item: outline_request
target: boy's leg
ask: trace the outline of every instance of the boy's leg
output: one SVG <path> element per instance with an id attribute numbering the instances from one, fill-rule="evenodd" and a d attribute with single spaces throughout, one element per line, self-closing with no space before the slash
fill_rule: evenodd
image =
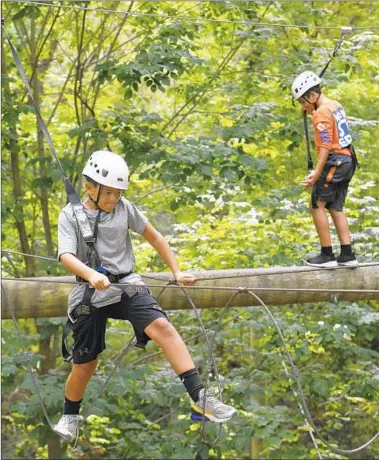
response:
<path id="1" fill-rule="evenodd" d="M 85 393 L 87 385 L 89 381 L 96 369 L 98 361 L 98 358 L 90 362 L 82 364 L 73 364 L 71 372 L 67 379 L 65 391 L 65 396 L 68 400 L 73 401 L 78 401 L 82 399 Z"/>
<path id="2" fill-rule="evenodd" d="M 336 168 L 329 187 L 333 193 L 328 198 L 328 203 L 327 207 L 333 220 L 337 232 L 341 247 L 341 253 L 337 258 L 338 265 L 351 266 L 355 266 L 358 264 L 355 255 L 352 251 L 349 227 L 346 216 L 343 212 L 343 209 L 347 194 L 350 181 L 355 171 L 355 165 L 350 157 L 345 157 L 337 156 Z"/>
<path id="3" fill-rule="evenodd" d="M 306 261 L 307 264 L 313 266 L 329 267 L 333 267 L 337 265 L 336 261 L 331 244 L 330 230 L 329 225 L 328 217 L 325 210 L 326 202 L 319 200 L 317 202 L 317 207 L 313 207 L 313 203 L 311 200 L 310 208 L 313 220 L 318 234 L 321 247 L 321 253 L 317 256 L 308 258 Z"/>
<path id="4" fill-rule="evenodd" d="M 318 200 L 317 204 L 319 208 L 310 207 L 312 216 L 319 238 L 321 247 L 331 247 L 331 241 L 329 223 L 325 208 L 326 203 L 322 201 Z"/>
<path id="5" fill-rule="evenodd" d="M 176 373 L 179 375 L 191 369 L 195 368 L 195 365 L 184 342 L 174 327 L 164 318 L 158 318 L 145 328 L 145 333 L 161 347 L 167 359 Z"/>
<path id="6" fill-rule="evenodd" d="M 73 364 L 72 370 L 68 378 L 66 383 L 64 407 L 63 415 L 57 425 L 54 426 L 54 432 L 69 441 L 73 441 L 79 434 L 79 425 L 80 419 L 79 412 L 81 403 L 86 390 L 87 385 L 96 368 L 98 360 L 97 359 L 88 363 L 80 364 Z"/>
<path id="7" fill-rule="evenodd" d="M 335 191 L 333 199 L 328 208 L 334 223 L 337 232 L 341 247 L 341 252 L 337 259 L 338 265 L 349 266 L 354 266 L 359 265 L 355 255 L 352 251 L 350 231 L 347 219 L 343 211 L 343 209 L 349 186 L 349 181 L 342 181 L 335 185 Z M 352 168 L 348 169 L 349 163 L 343 167 L 347 170 L 347 172 L 342 169 L 340 175 L 337 175 L 337 179 L 344 178 L 346 174 L 350 177 Z"/>
<path id="8" fill-rule="evenodd" d="M 178 374 L 191 398 L 191 405 L 194 410 L 200 414 L 204 414 L 209 420 L 220 423 L 228 421 L 236 412 L 233 407 L 223 404 L 212 391 L 205 393 L 201 377 L 197 370 L 186 346 L 176 329 L 170 324 L 166 318 L 158 318 L 146 327 L 144 331 L 148 337 L 155 341 L 162 349 L 167 359 L 173 368 Z"/>
<path id="9" fill-rule="evenodd" d="M 349 245 L 351 244 L 349 227 L 348 224 L 347 219 L 345 215 L 342 211 L 338 211 L 334 209 L 329 209 L 332 218 L 338 234 L 339 240 L 341 245 Z"/>
<path id="10" fill-rule="evenodd" d="M 345 215 L 342 210 L 342 205 L 339 210 L 333 208 L 329 209 L 331 215 L 338 234 L 339 239 L 341 247 L 341 252 L 337 259 L 338 264 L 340 265 L 353 267 L 359 265 L 355 255 L 352 250 L 350 232 L 348 223 Z"/>
<path id="11" fill-rule="evenodd" d="M 164 318 L 158 318 L 145 328 L 146 335 L 158 344 L 161 348 L 174 371 L 178 374 L 191 398 L 197 402 L 200 390 L 204 388 L 200 375 L 195 366 L 187 347 L 174 327 Z"/>
<path id="12" fill-rule="evenodd" d="M 110 309 L 109 317 L 117 319 L 127 319 L 132 323 L 137 339 L 136 347 L 144 348 L 150 339 L 154 340 L 162 349 L 167 359 L 181 380 L 191 398 L 191 404 L 194 409 L 202 414 L 205 406 L 205 414 L 208 419 L 221 423 L 229 420 L 236 411 L 233 407 L 224 404 L 210 391 L 205 392 L 201 377 L 197 370 L 186 346 L 179 334 L 169 321 L 167 317 L 158 304 L 156 300 L 145 286 L 140 286 L 136 289 L 131 287 L 125 290 L 120 305 Z"/>
<path id="13" fill-rule="evenodd" d="M 104 307 L 103 309 L 91 308 L 90 314 L 81 315 L 72 325 L 74 344 L 72 351 L 73 366 L 66 383 L 65 393 L 64 410 L 63 415 L 56 426 L 54 426 L 54 431 L 63 438 L 69 441 L 73 441 L 78 436 L 80 419 L 79 412 L 81 403 L 83 398 L 89 381 L 96 369 L 98 361 L 97 357 L 105 348 L 105 338 L 106 312 Z"/>

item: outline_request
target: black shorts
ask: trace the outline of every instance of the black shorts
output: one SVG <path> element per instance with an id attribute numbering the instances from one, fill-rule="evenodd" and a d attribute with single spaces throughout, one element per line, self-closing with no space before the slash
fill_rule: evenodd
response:
<path id="1" fill-rule="evenodd" d="M 138 288 L 128 288 L 128 293 L 123 293 L 120 302 L 110 305 L 98 308 L 91 306 L 89 315 L 84 314 L 80 315 L 75 323 L 71 325 L 73 336 L 74 344 L 72 348 L 72 358 L 74 364 L 82 364 L 95 360 L 100 353 L 106 349 L 105 336 L 107 318 L 126 320 L 130 321 L 133 326 L 137 341 L 136 347 L 144 348 L 150 339 L 144 332 L 145 328 L 155 320 L 159 318 L 164 318 L 168 320 L 167 316 L 162 310 L 148 288 L 143 286 L 138 286 Z"/>
<path id="2" fill-rule="evenodd" d="M 354 160 L 351 156 L 343 155 L 336 155 L 334 154 L 329 156 L 328 160 L 325 165 L 318 181 L 313 187 L 312 194 L 312 208 L 317 209 L 318 207 L 317 203 L 319 200 L 326 203 L 325 207 L 328 209 L 333 209 L 337 211 L 342 211 L 347 194 L 349 183 L 354 174 L 355 168 L 355 164 Z"/>

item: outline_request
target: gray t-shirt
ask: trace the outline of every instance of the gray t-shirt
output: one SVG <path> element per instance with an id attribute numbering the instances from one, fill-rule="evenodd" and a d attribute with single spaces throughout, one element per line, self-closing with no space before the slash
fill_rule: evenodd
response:
<path id="1" fill-rule="evenodd" d="M 129 201 L 122 197 L 119 202 L 111 213 L 102 212 L 99 221 L 95 247 L 98 253 L 102 266 L 113 274 L 130 273 L 134 268 L 135 262 L 129 228 L 140 234 L 144 232 L 148 219 Z M 69 204 L 62 209 L 59 217 L 58 234 L 58 260 L 63 253 L 71 253 L 84 263 L 87 263 L 86 244 L 82 236 L 71 205 Z M 95 290 L 91 302 L 96 308 L 119 302 L 126 286 L 111 285 L 109 289 L 103 291 Z M 69 312 L 82 301 L 85 285 L 76 285 L 68 298 L 68 308 Z M 144 284 L 141 278 L 138 274 L 133 273 L 119 282 L 134 284 Z M 93 230 L 98 211 L 84 208 L 90 224 Z"/>

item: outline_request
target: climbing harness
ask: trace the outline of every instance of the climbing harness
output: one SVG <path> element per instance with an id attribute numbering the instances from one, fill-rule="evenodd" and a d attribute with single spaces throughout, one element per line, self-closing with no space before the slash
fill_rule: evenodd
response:
<path id="1" fill-rule="evenodd" d="M 348 27 L 342 26 L 340 32 L 340 37 L 329 59 L 320 73 L 319 78 L 321 79 L 325 73 L 333 59 L 338 53 L 341 47 L 346 36 L 350 34 L 352 30 L 352 27 Z M 307 161 L 307 168 L 309 173 L 313 171 L 314 167 L 310 149 L 310 144 L 308 126 L 307 116 L 307 112 L 303 110 L 303 123 L 305 139 L 306 143 Z M 355 164 L 354 169 L 355 171 L 355 167 L 359 168 L 359 164 L 356 157 L 354 147 L 351 145 L 347 147 L 351 150 L 354 164 Z"/>
<path id="2" fill-rule="evenodd" d="M 64 184 L 68 199 L 71 205 L 81 234 L 86 244 L 87 249 L 86 254 L 89 267 L 103 274 L 109 278 L 111 282 L 115 282 L 116 278 L 127 276 L 127 274 L 118 275 L 114 275 L 109 272 L 102 266 L 95 244 L 97 237 L 98 224 L 100 219 L 101 210 L 98 205 L 99 197 L 101 186 L 99 188 L 96 201 L 92 200 L 99 208 L 94 225 L 94 231 L 92 229 L 80 198 L 70 181 L 60 161 L 47 128 L 45 124 L 38 106 L 35 100 L 20 59 L 5 29 L 3 18 L 2 21 L 2 27 L 20 75 L 35 109 L 39 126 L 46 140 L 62 174 Z M 62 351 L 65 361 L 69 361 L 72 359 L 67 350 L 66 343 L 66 338 L 71 331 L 73 324 L 78 320 L 73 315 L 90 315 L 90 310 L 91 298 L 95 290 L 87 284 L 86 285 L 81 304 L 74 311 L 69 313 L 67 323 L 63 330 L 62 339 Z"/>
<path id="3" fill-rule="evenodd" d="M 54 156 L 63 175 L 63 180 L 68 198 L 71 204 L 81 233 L 87 246 L 87 254 L 89 267 L 100 270 L 101 263 L 95 247 L 98 218 L 93 232 L 82 204 L 78 195 L 68 178 L 59 159 L 46 126 L 42 118 L 39 108 L 35 101 L 28 81 L 17 53 L 4 27 L 4 20 L 2 19 L 2 28 L 8 42 L 18 70 L 36 110 L 37 118 L 40 128 Z M 306 402 L 299 378 L 297 369 L 292 359 L 280 328 L 274 317 L 264 302 L 252 291 L 256 289 L 238 288 L 237 292 L 232 295 L 224 308 L 228 308 L 232 300 L 240 293 L 247 293 L 256 299 L 263 307 L 273 322 L 278 333 L 291 368 L 292 375 L 298 387 L 301 405 L 306 418 L 319 438 L 334 452 L 346 454 L 356 453 L 366 448 L 378 438 L 379 432 L 367 442 L 356 449 L 346 450 L 337 448 L 327 442 L 320 434 L 314 424 Z M 43 412 L 51 428 L 52 424 L 45 409 L 38 385 L 33 374 L 29 356 L 26 351 L 13 309 L 10 304 L 6 291 L 2 284 L 2 289 L 7 307 L 12 317 L 31 376 L 36 389 Z M 210 342 L 200 315 L 196 307 L 185 288 L 177 285 L 185 294 L 199 321 L 208 346 L 210 359 L 217 382 L 221 397 L 221 391 L 218 371 L 213 353 L 213 345 L 214 339 Z M 75 322 L 75 314 L 90 314 L 90 298 L 94 289 L 87 285 L 83 301 L 80 307 L 80 312 L 76 311 L 72 318 Z M 332 59 L 337 53 L 341 46 L 344 37 L 352 28 L 341 28 L 341 37 L 320 76 L 324 74 Z M 313 167 L 309 146 L 309 142 L 306 118 L 304 118 L 304 128 L 306 132 L 308 164 L 308 168 Z M 190 417 L 203 422 L 203 429 L 207 418 L 201 414 L 194 414 Z M 134 336 L 127 345 L 126 350 L 134 343 Z M 109 383 L 110 376 L 101 391 L 101 395 L 105 390 L 105 386 Z M 163 287 L 162 293 L 168 286 L 168 285 Z M 104 273 L 109 277 L 109 273 Z M 221 429 L 220 424 L 219 433 Z"/>
<path id="4" fill-rule="evenodd" d="M 21 62 L 17 53 L 4 27 L 4 21 L 2 17 L 2 27 L 8 42 L 17 67 L 23 81 L 36 110 L 37 118 L 40 128 L 61 171 L 68 199 L 72 206 L 79 228 L 87 247 L 87 257 L 89 266 L 99 272 L 108 276 L 111 282 L 115 282 L 129 274 L 116 275 L 112 275 L 101 266 L 101 262 L 95 247 L 97 232 L 97 228 L 101 211 L 100 207 L 95 221 L 94 232 L 92 230 L 83 206 L 78 195 L 65 172 L 57 154 L 50 136 L 32 92 Z M 62 353 L 65 361 L 70 362 L 73 358 L 68 352 L 66 343 L 66 339 L 80 315 L 91 315 L 91 298 L 95 290 L 86 283 L 86 286 L 81 304 L 68 314 L 68 320 L 63 330 L 62 339 Z M 217 374 L 217 381 L 219 382 L 215 359 L 210 348 L 211 357 L 214 369 Z M 200 322 L 208 344 L 209 342 L 206 331 L 197 312 L 198 318 Z M 100 191 L 99 189 L 97 199 L 94 203 L 98 206 L 99 196 Z M 128 351 L 130 344 L 135 340 L 132 340 L 125 349 Z M 116 281 L 115 277 L 119 278 Z M 101 391 L 104 392 L 105 388 Z"/>
<path id="5" fill-rule="evenodd" d="M 222 327 L 222 316 L 233 300 L 238 295 L 244 293 L 248 294 L 255 298 L 266 311 L 277 330 L 280 339 L 283 345 L 284 352 L 291 368 L 291 376 L 286 372 L 289 377 L 293 378 L 297 385 L 299 398 L 299 403 L 302 408 L 302 412 L 305 417 L 307 422 L 319 438 L 324 443 L 332 450 L 338 453 L 350 454 L 358 452 L 366 448 L 374 442 L 379 436 L 379 432 L 375 434 L 372 438 L 361 446 L 357 448 L 349 450 L 342 450 L 328 443 L 320 434 L 315 426 L 306 401 L 299 378 L 299 373 L 292 359 L 280 327 L 271 312 L 263 301 L 254 291 L 275 290 L 284 291 L 297 289 L 293 288 L 246 288 L 206 286 L 195 286 L 191 289 L 202 289 L 231 290 L 235 291 L 226 304 L 218 320 L 218 328 Z M 201 320 L 199 313 L 188 293 L 186 289 L 172 281 L 163 286 L 155 285 L 150 286 L 161 287 L 162 289 L 158 297 L 168 288 L 173 288 L 182 290 L 198 317 Z M 201 436 L 208 444 L 216 444 L 220 431 L 221 425 L 219 425 L 219 433 L 214 441 L 207 440 L 203 432 L 206 420 L 208 419 L 201 414 L 196 415 L 190 414 L 192 421 L 203 422 Z M 106 382 L 101 390 L 102 395 L 105 389 L 122 358 L 133 343 L 134 336 L 130 341 L 119 356 L 118 360 Z M 213 349 L 214 342 L 217 332 L 216 328 L 212 342 L 208 342 L 212 364 L 215 371 L 217 382 L 219 382 L 216 366 L 214 362 Z M 301 291 L 342 292 L 366 292 L 366 290 L 351 290 L 321 289 L 304 289 Z M 310 431 L 311 439 L 315 442 L 312 431 Z M 9 300 L 6 304 L 10 310 Z M 160 279 L 153 276 L 148 275 L 151 278 Z M 376 262 L 368 265 L 378 265 Z M 379 294 L 378 290 L 368 292 L 374 292 Z M 204 327 L 201 322 L 204 335 Z M 14 324 L 18 330 L 17 323 Z M 64 283 L 72 283 L 65 281 Z M 222 277 L 223 279 L 228 277 Z"/>

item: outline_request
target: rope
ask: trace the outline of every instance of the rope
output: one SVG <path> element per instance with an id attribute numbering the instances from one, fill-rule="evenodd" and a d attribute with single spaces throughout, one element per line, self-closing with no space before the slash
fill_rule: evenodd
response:
<path id="1" fill-rule="evenodd" d="M 105 392 L 105 391 L 108 386 L 111 379 L 118 367 L 120 363 L 123 358 L 127 353 L 132 346 L 136 343 L 136 338 L 134 334 L 123 348 L 115 363 L 113 368 L 110 373 L 102 387 L 99 391 L 97 395 L 92 398 L 87 405 L 88 408 L 87 411 L 88 412 L 90 408 L 94 405 L 95 405 L 96 401 L 101 398 L 101 397 Z"/>
<path id="2" fill-rule="evenodd" d="M 219 394 L 219 398 L 222 403 L 222 394 L 219 375 L 217 368 L 217 366 L 213 352 L 213 341 L 211 345 L 211 343 L 205 328 L 200 314 L 198 310 L 184 287 L 179 286 L 181 290 L 185 295 L 195 314 L 198 320 L 205 339 L 208 347 L 208 351 L 211 364 L 213 367 L 213 372 L 216 379 Z M 204 441 L 210 444 L 216 444 L 221 432 L 222 426 L 222 422 L 218 428 L 218 432 L 214 440 L 211 441 L 206 438 L 205 433 L 205 420 L 203 420 L 200 434 Z M 208 372 L 206 372 L 206 378 L 204 382 L 204 393 L 206 394 L 207 389 L 208 377 Z M 206 397 L 205 399 L 204 397 L 202 411 L 204 415 L 205 413 Z"/>
<path id="3" fill-rule="evenodd" d="M 217 23 L 243 25 L 272 27 L 285 28 L 306 29 L 319 30 L 341 30 L 341 26 L 328 26 L 304 25 L 297 25 L 278 23 L 268 23 L 238 20 L 215 19 L 202 17 L 180 16 L 174 16 L 150 13 L 133 13 L 125 11 L 101 8 L 94 8 L 82 7 L 75 5 L 74 6 L 58 5 L 34 1 L 14 0 L 7 0 L 8 3 L 22 3 L 28 5 L 34 5 L 43 6 L 51 8 L 63 8 L 71 10 L 92 11 L 99 12 L 120 14 L 135 17 L 148 17 L 166 19 L 170 19 L 190 21 L 195 21 Z M 351 27 L 351 30 L 372 30 L 379 29 L 379 25 L 372 25 L 370 26 L 355 26 Z"/>
<path id="4" fill-rule="evenodd" d="M 293 381 L 291 375 L 288 371 L 287 367 L 284 360 L 282 360 L 282 364 L 284 368 L 286 375 L 288 378 L 290 382 L 292 391 L 298 404 L 300 411 L 304 418 L 305 424 L 307 426 L 309 434 L 314 445 L 319 458 L 322 459 L 322 456 L 319 450 L 317 442 L 312 431 L 311 425 L 309 423 L 306 417 L 306 415 L 301 404 L 299 400 L 299 396 L 295 389 L 292 387 Z"/>
<path id="5" fill-rule="evenodd" d="M 12 317 L 13 323 L 15 327 L 17 336 L 19 340 L 24 358 L 24 362 L 26 363 L 28 371 L 30 375 L 38 397 L 40 405 L 46 420 L 49 425 L 51 429 L 53 429 L 53 425 L 49 417 L 45 406 L 41 394 L 38 382 L 33 372 L 33 368 L 31 362 L 31 353 L 27 352 L 24 342 L 15 317 L 14 311 L 10 303 L 6 290 L 1 281 L 1 287 L 4 297 L 6 306 L 10 313 Z"/>
<path id="6" fill-rule="evenodd" d="M 268 274 L 266 271 L 260 273 L 258 272 L 247 274 L 243 273 L 243 277 L 249 277 L 268 276 L 289 273 L 301 273 L 310 272 L 325 271 L 326 269 L 322 267 L 305 266 L 297 266 L 295 267 L 281 267 L 277 270 L 272 270 L 272 268 Z M 39 256 L 31 254 L 9 250 L 2 250 L 1 253 L 20 255 L 28 257 L 52 261 L 52 262 L 59 263 L 58 259 L 47 257 Z M 242 274 L 238 274 L 234 275 L 217 275 L 199 278 L 201 281 L 240 278 Z M 355 269 L 373 266 L 379 266 L 379 262 L 368 262 L 366 263 L 361 263 L 354 267 Z M 143 274 L 141 277 L 154 280 L 162 281 L 162 277 L 147 274 Z M 344 270 L 348 269 L 351 270 L 351 268 L 344 266 L 338 266 L 333 268 L 333 270 Z"/>
<path id="7" fill-rule="evenodd" d="M 248 289 L 256 291 L 291 292 L 309 292 L 332 293 L 354 293 L 379 294 L 379 289 L 344 289 L 338 288 L 334 289 L 324 288 L 285 288 L 263 287 L 252 287 Z M 3 278 L 4 281 L 33 282 L 45 283 L 79 285 L 86 285 L 89 283 L 64 280 L 41 280 L 30 278 Z M 212 290 L 227 291 L 239 289 L 243 290 L 243 291 L 247 289 L 246 287 L 226 286 L 187 286 L 186 289 L 201 290 Z M 153 288 L 162 287 L 160 288 L 180 289 L 183 287 L 178 285 L 152 284 L 145 284 L 146 287 Z M 111 285 L 124 286 L 138 286 L 138 284 L 128 283 L 111 283 Z"/>
<path id="8" fill-rule="evenodd" d="M 339 453 L 353 453 L 361 451 L 370 445 L 379 436 L 379 432 L 367 442 L 358 448 L 350 450 L 338 449 L 327 442 L 320 434 L 314 424 L 310 414 L 298 376 L 297 369 L 291 357 L 280 328 L 273 315 L 265 304 L 253 291 L 257 290 L 284 291 L 351 292 L 379 293 L 379 290 L 333 290 L 327 289 L 261 288 L 247 289 L 249 288 L 196 286 L 191 289 L 209 289 L 220 290 L 231 289 L 235 291 L 230 298 L 224 308 L 221 317 L 236 296 L 242 293 L 250 294 L 263 306 L 273 322 L 276 328 L 283 345 L 292 370 L 292 374 L 298 386 L 301 407 L 308 421 L 320 439 L 332 450 Z M 74 8 L 65 6 L 62 8 L 89 11 L 93 11 L 122 14 L 134 17 L 157 17 L 167 19 L 172 18 L 191 21 L 204 21 L 218 23 L 236 24 L 260 26 L 306 29 L 321 29 L 330 30 L 339 29 L 338 27 L 305 25 L 301 26 L 289 25 L 287 24 L 224 20 L 183 16 L 172 16 L 153 14 L 133 13 L 108 9 L 80 8 L 76 4 Z M 184 287 L 179 285 L 172 285 L 170 280 L 167 286 L 154 285 L 154 287 L 163 287 L 158 297 L 168 288 L 177 287 L 183 292 L 197 317 L 208 346 L 210 360 L 217 382 L 221 402 L 222 397 L 218 371 L 213 352 L 213 347 L 216 335 L 210 341 L 198 310 Z M 38 383 L 34 376 L 29 354 L 26 350 L 22 336 L 18 327 L 13 308 L 12 308 L 6 291 L 2 283 L 2 289 L 7 307 L 12 317 L 21 346 L 25 360 L 38 396 L 41 407 L 49 426 L 53 428 L 42 399 Z M 64 177 L 66 176 L 45 126 L 37 105 L 34 101 L 32 93 L 25 74 L 20 72 L 30 96 L 35 105 L 38 121 L 53 154 Z M 102 396 L 121 360 L 126 353 L 135 342 L 135 336 L 133 336 L 121 352 L 115 365 L 100 391 L 98 397 Z M 61 8 L 63 6 L 37 2 L 22 2 L 26 4 Z M 4 28 L 3 29 L 9 43 L 14 59 L 18 63 L 18 56 Z M 219 425 L 219 430 L 216 439 L 211 443 L 216 444 L 221 432 L 222 425 Z M 367 27 L 355 27 L 351 30 L 360 30 L 367 29 Z M 33 256 L 40 259 L 57 260 L 39 256 Z M 29 279 L 18 279 L 18 281 L 41 281 Z M 205 421 L 203 421 L 202 433 L 204 436 Z M 379 28 L 379 26 L 370 26 L 369 30 Z M 15 281 L 15 278 L 4 278 L 9 281 Z M 313 437 L 312 438 L 320 458 L 321 458 Z M 131 285 L 128 283 L 116 283 L 120 285 Z M 336 47 L 333 56 L 340 49 Z M 62 282 L 76 285 L 80 283 Z M 203 413 L 205 410 L 205 400 L 204 402 Z M 53 283 L 60 283 L 58 280 Z M 221 323 L 220 319 L 219 328 Z"/>
<path id="9" fill-rule="evenodd" d="M 118 0 L 119 3 L 162 3 L 223 3 L 234 4 L 245 3 L 260 4 L 269 3 L 273 0 Z M 276 3 L 325 3 L 329 0 L 275 0 Z M 338 3 L 375 3 L 377 0 L 334 0 Z M 65 0 L 66 2 L 79 3 L 86 3 L 94 0 Z M 114 0 L 97 0 L 101 3 L 111 2 Z M 11 0 L 3 0 L 8 2 Z M 22 0 L 17 1 L 22 2 Z"/>
<path id="10" fill-rule="evenodd" d="M 358 452 L 366 448 L 374 442 L 379 436 L 379 431 L 368 441 L 359 447 L 352 449 L 341 449 L 334 446 L 324 439 L 316 427 L 314 423 L 308 407 L 300 381 L 298 371 L 292 359 L 280 327 L 268 307 L 258 295 L 253 292 L 256 289 L 246 288 L 234 288 L 234 292 L 226 304 L 220 317 L 218 327 L 220 327 L 223 314 L 237 295 L 245 293 L 253 297 L 263 307 L 273 323 L 277 331 L 283 345 L 284 351 L 290 365 L 293 377 L 297 385 L 298 393 L 294 394 L 299 396 L 299 403 L 308 422 L 320 440 L 333 451 L 338 453 L 349 454 Z M 210 357 L 220 394 L 220 400 L 222 398 L 218 372 L 213 352 L 213 347 L 216 333 L 212 342 L 210 342 L 205 328 L 198 310 L 189 295 L 186 287 L 170 284 L 164 285 L 160 295 L 165 289 L 175 287 L 180 289 L 185 295 L 188 301 L 192 307 L 199 321 L 203 333 L 207 343 Z M 6 302 L 7 307 L 11 314 L 23 351 L 27 363 L 38 395 L 43 412 L 51 428 L 53 428 L 43 403 L 38 384 L 33 375 L 29 356 L 25 349 L 23 340 L 17 324 L 13 309 L 10 305 L 8 296 L 2 283 L 2 288 Z M 121 353 L 116 364 L 108 378 L 99 393 L 100 397 L 104 392 L 119 363 L 125 353 Z M 211 441 L 207 440 L 204 435 L 205 423 L 204 421 L 201 434 L 207 443 L 215 444 L 217 441 L 221 432 L 221 424 L 219 427 L 219 431 L 215 440 Z M 124 349 L 127 351 L 132 345 L 135 339 L 134 335 Z M 312 437 L 319 456 L 321 458 L 315 439 Z M 288 373 L 285 366 L 287 376 Z"/>
<path id="11" fill-rule="evenodd" d="M 315 425 L 311 416 L 309 410 L 304 394 L 299 378 L 298 370 L 292 358 L 280 327 L 269 309 L 262 299 L 249 289 L 246 289 L 246 293 L 255 298 L 261 305 L 263 307 L 273 323 L 283 345 L 284 351 L 291 368 L 292 374 L 297 386 L 300 397 L 299 401 L 303 409 L 305 415 L 309 423 L 320 440 L 334 452 L 345 454 L 351 454 L 359 452 L 363 450 L 373 443 L 379 436 L 379 431 L 368 441 L 359 447 L 352 449 L 340 449 L 332 445 L 324 439 Z"/>
<path id="12" fill-rule="evenodd" d="M 26 253 L 9 250 L 1 250 L 1 253 L 13 255 L 21 255 L 27 257 L 45 260 L 52 261 L 57 263 L 59 262 L 57 259 L 49 257 L 43 256 L 34 255 Z"/>
<path id="13" fill-rule="evenodd" d="M 103 386 L 96 396 L 92 399 L 88 405 L 90 409 L 96 401 L 103 395 L 110 382 L 111 378 L 116 371 L 119 365 L 124 357 L 132 346 L 134 346 L 136 342 L 136 337 L 134 333 L 131 338 L 123 348 L 119 354 L 113 368 L 112 369 Z M 156 299 L 158 301 L 160 297 L 165 290 L 166 286 L 161 289 L 161 290 Z M 172 284 L 169 281 L 167 285 Z M 207 331 L 204 331 L 205 336 Z"/>
<path id="14" fill-rule="evenodd" d="M 51 151 L 64 178 L 66 179 L 67 177 L 62 165 L 57 154 L 51 138 L 46 126 L 43 120 L 39 107 L 36 102 L 34 98 L 33 93 L 28 80 L 26 76 L 20 60 L 16 51 L 9 37 L 3 24 L 1 26 L 4 34 L 8 42 L 11 52 L 20 74 L 24 84 L 25 84 L 28 94 L 33 103 L 36 113 L 38 122 L 40 129 L 45 137 Z"/>

